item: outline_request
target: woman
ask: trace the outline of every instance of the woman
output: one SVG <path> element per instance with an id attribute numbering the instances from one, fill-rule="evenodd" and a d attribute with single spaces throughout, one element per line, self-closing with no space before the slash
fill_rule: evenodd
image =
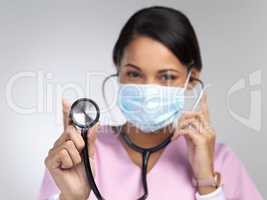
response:
<path id="1" fill-rule="evenodd" d="M 88 135 L 90 162 L 94 167 L 94 175 L 96 183 L 104 198 L 108 200 L 116 200 L 125 199 L 134 200 L 139 198 L 144 192 L 148 192 L 143 199 L 159 200 L 166 199 L 176 199 L 191 200 L 195 199 L 216 200 L 230 199 L 235 200 L 258 200 L 262 199 L 242 164 L 228 146 L 215 142 L 215 132 L 210 125 L 206 91 L 200 100 L 200 110 L 180 113 L 184 106 L 184 89 L 192 88 L 198 83 L 202 65 L 200 51 L 195 33 L 189 20 L 183 13 L 171 8 L 155 6 L 140 10 L 132 16 L 124 26 L 114 47 L 113 54 L 113 60 L 116 67 L 120 88 L 118 95 L 118 105 L 127 121 L 122 127 L 116 127 L 95 125 Z M 83 200 L 96 198 L 87 181 L 81 156 L 81 152 L 85 144 L 77 129 L 69 121 L 69 104 L 65 100 L 63 104 L 64 118 L 64 131 L 49 152 L 45 162 L 47 168 L 40 193 L 39 199 Z M 142 154 L 128 144 L 125 137 L 138 146 L 144 148 L 154 147 L 171 138 L 167 145 L 151 154 L 149 158 L 147 169 L 147 189 L 140 179 L 140 171 L 142 167 Z M 152 104 L 159 106 L 155 109 L 149 110 L 150 99 L 156 92 L 158 98 L 152 98 Z M 165 92 L 174 97 L 177 102 L 173 102 L 166 96 Z M 133 108 L 143 112 L 131 112 Z M 164 110 L 165 103 L 169 110 Z M 136 91 L 142 91 L 138 96 Z"/>

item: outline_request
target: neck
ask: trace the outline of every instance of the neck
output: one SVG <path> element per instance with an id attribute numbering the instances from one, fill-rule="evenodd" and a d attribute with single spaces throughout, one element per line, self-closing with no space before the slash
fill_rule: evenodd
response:
<path id="1" fill-rule="evenodd" d="M 148 148 L 156 146 L 160 144 L 167 138 L 172 134 L 170 127 L 166 127 L 154 133 L 145 133 L 140 130 L 129 123 L 126 123 L 122 128 L 125 133 L 128 134 L 129 137 L 133 143 L 139 146 L 144 148 Z"/>

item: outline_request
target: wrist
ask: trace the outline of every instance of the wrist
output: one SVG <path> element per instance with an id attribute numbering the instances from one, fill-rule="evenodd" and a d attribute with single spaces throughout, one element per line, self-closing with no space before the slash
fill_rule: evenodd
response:
<path id="1" fill-rule="evenodd" d="M 199 179 L 204 179 L 209 177 L 214 176 L 215 171 L 214 169 L 214 165 L 211 163 L 206 162 L 205 164 L 203 163 L 199 164 L 196 166 L 192 168 L 193 173 L 194 177 L 197 181 Z"/>
<path id="2" fill-rule="evenodd" d="M 199 193 L 202 194 L 206 194 L 214 191 L 223 184 L 222 179 L 220 173 L 216 172 L 215 172 L 210 175 L 203 178 L 193 178 L 192 181 L 193 185 L 197 188 Z"/>
<path id="3" fill-rule="evenodd" d="M 195 180 L 201 180 L 206 179 L 210 177 L 213 177 L 215 173 L 213 170 L 207 170 L 205 171 L 201 171 L 203 172 L 199 173 L 196 175 L 194 177 Z"/>
<path id="4" fill-rule="evenodd" d="M 59 200 L 86 200 L 89 198 L 85 197 L 71 197 L 71 195 L 65 195 L 62 193 L 60 193 L 59 198 Z"/>
<path id="5" fill-rule="evenodd" d="M 210 186 L 201 186 L 197 187 L 197 190 L 200 195 L 203 195 L 208 194 L 215 191 L 217 188 L 218 187 Z"/>

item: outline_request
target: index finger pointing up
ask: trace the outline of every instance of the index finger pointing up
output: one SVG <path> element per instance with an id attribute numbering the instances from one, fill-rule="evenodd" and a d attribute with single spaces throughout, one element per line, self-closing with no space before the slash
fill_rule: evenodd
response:
<path id="1" fill-rule="evenodd" d="M 64 130 L 66 130 L 67 126 L 70 125 L 70 120 L 69 116 L 71 105 L 71 103 L 65 99 L 63 98 L 62 97 L 62 102 L 63 118 Z"/>
<path id="2" fill-rule="evenodd" d="M 209 113 L 208 109 L 207 96 L 207 90 L 204 90 L 203 95 L 201 98 L 200 103 L 200 110 L 204 116 L 204 117 L 208 122 L 209 120 Z"/>

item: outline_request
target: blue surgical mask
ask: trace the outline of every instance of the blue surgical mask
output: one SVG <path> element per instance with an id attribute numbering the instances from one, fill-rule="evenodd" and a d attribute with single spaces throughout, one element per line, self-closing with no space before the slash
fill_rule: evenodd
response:
<path id="1" fill-rule="evenodd" d="M 119 84 L 119 91 L 117 100 L 117 104 L 128 122 L 129 122 L 144 132 L 149 133 L 154 132 L 178 120 L 181 115 L 185 102 L 184 93 L 191 75 L 191 71 L 190 71 L 183 87 L 163 86 L 155 84 Z"/>

